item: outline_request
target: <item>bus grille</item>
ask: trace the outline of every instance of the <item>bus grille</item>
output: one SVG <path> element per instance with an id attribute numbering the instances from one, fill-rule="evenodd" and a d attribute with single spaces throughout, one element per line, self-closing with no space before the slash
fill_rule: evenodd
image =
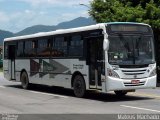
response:
<path id="1" fill-rule="evenodd" d="M 139 70 L 122 70 L 122 72 L 126 75 L 140 75 L 145 74 L 145 73 L 147 69 L 143 69 Z"/>

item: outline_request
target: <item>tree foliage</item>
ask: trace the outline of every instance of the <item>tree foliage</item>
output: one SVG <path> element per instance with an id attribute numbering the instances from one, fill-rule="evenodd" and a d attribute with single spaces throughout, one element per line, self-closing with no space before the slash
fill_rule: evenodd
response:
<path id="1" fill-rule="evenodd" d="M 141 22 L 149 24 L 154 28 L 156 29 L 160 29 L 160 0 L 94 0 L 90 2 L 90 5 L 91 7 L 89 11 L 90 16 L 92 16 L 98 23 L 101 22 L 137 22 Z"/>

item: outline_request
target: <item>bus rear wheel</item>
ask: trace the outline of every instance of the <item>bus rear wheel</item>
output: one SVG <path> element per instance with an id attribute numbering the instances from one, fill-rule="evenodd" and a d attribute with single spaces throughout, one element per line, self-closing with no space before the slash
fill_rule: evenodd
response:
<path id="1" fill-rule="evenodd" d="M 21 84 L 23 89 L 28 89 L 29 85 L 29 81 L 28 76 L 26 72 L 22 72 L 20 80 L 21 80 Z"/>
<path id="2" fill-rule="evenodd" d="M 84 97 L 86 91 L 86 87 L 85 82 L 82 76 L 81 75 L 77 75 L 74 77 L 73 86 L 75 96 L 80 98 L 83 97 Z"/>
<path id="3" fill-rule="evenodd" d="M 127 93 L 127 91 L 114 91 L 117 96 L 125 96 Z"/>

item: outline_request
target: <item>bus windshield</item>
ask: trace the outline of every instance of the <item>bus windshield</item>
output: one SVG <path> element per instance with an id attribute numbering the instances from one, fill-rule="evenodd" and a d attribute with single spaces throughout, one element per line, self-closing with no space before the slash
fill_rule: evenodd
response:
<path id="1" fill-rule="evenodd" d="M 113 36 L 109 36 L 109 41 L 110 41 L 108 54 L 109 58 L 109 62 L 110 64 L 123 65 L 137 65 L 150 64 L 155 62 L 154 55 L 153 38 L 152 36 L 136 35 L 128 35 L 118 34 L 120 35 Z"/>

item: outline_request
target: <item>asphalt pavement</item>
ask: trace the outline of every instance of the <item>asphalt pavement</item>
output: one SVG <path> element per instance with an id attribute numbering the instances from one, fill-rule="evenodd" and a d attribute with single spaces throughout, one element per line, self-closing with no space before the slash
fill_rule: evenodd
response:
<path id="1" fill-rule="evenodd" d="M 88 92 L 85 98 L 76 98 L 74 95 L 72 90 L 65 89 L 63 88 L 43 86 L 41 85 L 35 85 L 29 90 L 25 90 L 21 88 L 21 84 L 16 82 L 7 81 L 7 80 L 3 78 L 3 74 L 1 72 L 0 74 L 0 113 L 3 114 L 9 113 L 10 114 L 65 114 L 69 114 L 67 115 L 76 114 L 130 114 L 147 114 L 149 113 L 160 114 L 160 88 L 152 89 L 146 89 L 138 90 L 135 92 L 127 94 L 127 96 L 123 97 L 118 97 L 112 92 L 104 94 L 105 93 L 89 92 Z"/>

